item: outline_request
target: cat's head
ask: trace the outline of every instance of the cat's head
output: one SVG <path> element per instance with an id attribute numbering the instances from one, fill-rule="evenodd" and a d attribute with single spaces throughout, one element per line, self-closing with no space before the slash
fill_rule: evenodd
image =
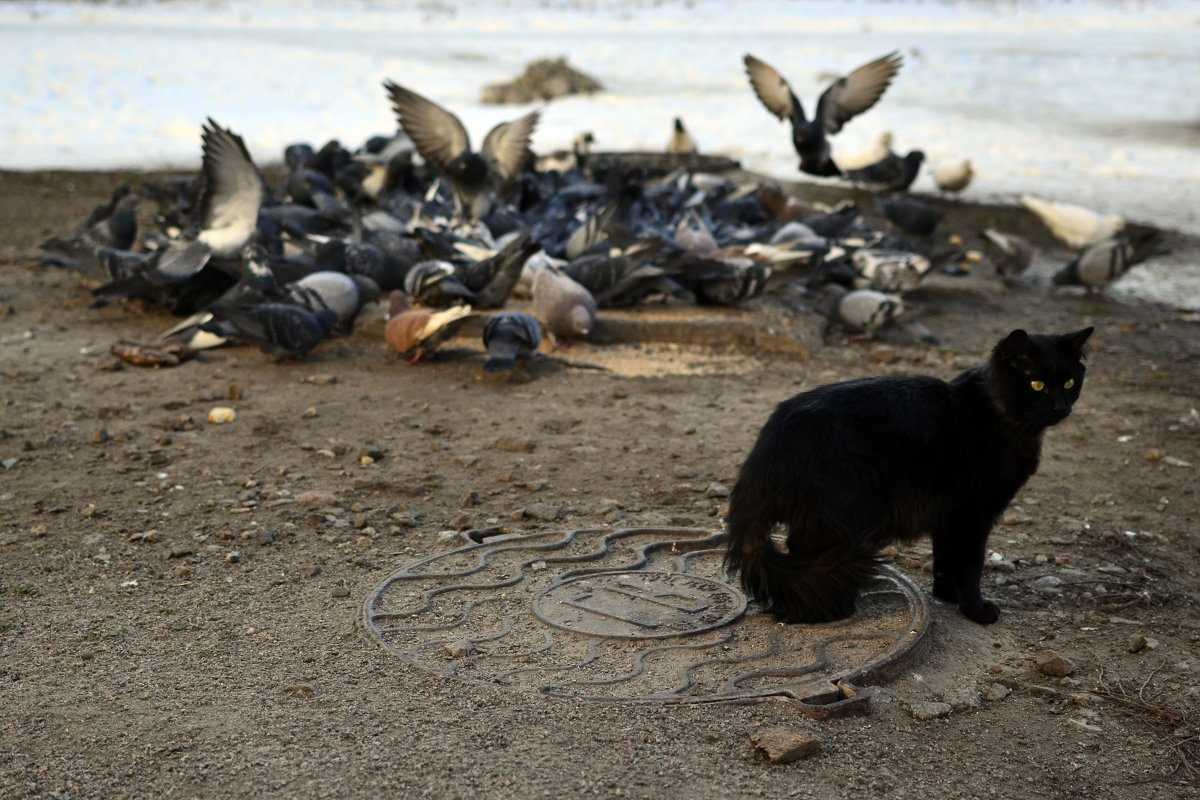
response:
<path id="1" fill-rule="evenodd" d="M 1007 415 L 1017 421 L 1044 427 L 1056 424 L 1069 415 L 1073 404 L 1080 394 L 1086 369 L 1082 361 L 1085 355 L 1085 344 L 1094 329 L 1089 327 L 1076 332 L 1058 335 L 1029 334 L 1022 330 L 1015 330 L 993 348 L 990 365 L 990 390 L 999 401 Z"/>

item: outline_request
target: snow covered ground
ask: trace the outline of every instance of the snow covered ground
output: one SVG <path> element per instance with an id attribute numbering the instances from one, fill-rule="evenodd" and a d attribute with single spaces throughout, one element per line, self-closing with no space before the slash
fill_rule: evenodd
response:
<path id="1" fill-rule="evenodd" d="M 480 105 L 482 87 L 516 77 L 532 59 L 562 55 L 607 86 L 605 94 L 557 100 L 547 107 L 533 144 L 538 151 L 565 147 L 580 130 L 593 130 L 600 150 L 664 148 L 674 116 L 682 117 L 704 152 L 728 154 L 753 170 L 789 178 L 797 174 L 787 128 L 764 112 L 745 81 L 740 58 L 749 51 L 781 70 L 810 110 L 829 77 L 897 48 L 905 54 L 906 66 L 877 107 L 849 124 L 835 140 L 835 156 L 861 152 L 884 130 L 893 132 L 897 150 L 924 149 L 930 163 L 970 157 L 978 174 L 966 198 L 1012 200 L 1023 191 L 1200 235 L 1200 4 L 1185 0 L 1122 3 L 1117 0 L 916 2 L 859 0 L 823 1 L 486 0 L 298 2 L 231 0 L 103 3 L 0 2 L 0 168 L 194 168 L 199 162 L 199 126 L 208 116 L 242 134 L 259 163 L 277 162 L 286 143 L 337 138 L 349 146 L 396 127 L 380 83 L 388 77 L 458 112 L 478 143 L 488 127 L 528 109 Z M 1121 281 L 1127 291 L 1200 309 L 1200 265 L 1150 264 Z M 915 188 L 934 188 L 927 171 Z"/>

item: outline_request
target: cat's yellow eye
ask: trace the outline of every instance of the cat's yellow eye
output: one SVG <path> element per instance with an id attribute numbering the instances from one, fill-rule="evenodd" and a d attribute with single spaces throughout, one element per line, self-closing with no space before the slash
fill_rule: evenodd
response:
<path id="1" fill-rule="evenodd" d="M 1033 380 L 1030 385 L 1033 390 L 1039 392 L 1044 390 L 1045 386 L 1044 382 L 1039 380 Z"/>
<path id="2" fill-rule="evenodd" d="M 1074 379 L 1068 379 L 1064 384 L 1064 389 L 1071 389 L 1075 384 Z"/>

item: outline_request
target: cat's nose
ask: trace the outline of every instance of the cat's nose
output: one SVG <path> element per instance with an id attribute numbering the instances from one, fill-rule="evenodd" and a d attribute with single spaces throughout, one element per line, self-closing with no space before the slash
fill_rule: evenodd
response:
<path id="1" fill-rule="evenodd" d="M 1070 412 L 1071 404 L 1070 399 L 1063 393 L 1058 393 L 1054 398 L 1054 410 L 1059 413 L 1065 415 Z"/>

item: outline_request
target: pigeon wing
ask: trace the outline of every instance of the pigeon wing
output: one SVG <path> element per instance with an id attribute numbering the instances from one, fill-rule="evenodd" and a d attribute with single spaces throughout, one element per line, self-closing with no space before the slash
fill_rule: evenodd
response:
<path id="1" fill-rule="evenodd" d="M 847 76 L 840 78 L 828 87 L 819 99 L 815 116 L 827 134 L 837 133 L 847 121 L 871 108 L 881 97 L 903 64 L 903 58 L 897 50 L 857 68 Z"/>
<path id="2" fill-rule="evenodd" d="M 224 128 L 210 118 L 202 129 L 202 170 L 204 186 L 199 205 L 199 223 L 204 232 L 227 231 L 247 237 L 256 227 L 258 213 L 266 194 L 263 178 L 251 158 L 241 137 Z M 222 251 L 224 242 L 216 240 L 204 242 L 215 250 Z"/>
<path id="3" fill-rule="evenodd" d="M 444 172 L 450 162 L 470 148 L 469 135 L 457 116 L 427 98 L 395 83 L 385 81 L 384 86 L 388 92 L 400 125 L 422 157 Z"/>
<path id="4" fill-rule="evenodd" d="M 502 182 L 506 183 L 522 173 L 533 161 L 534 156 L 530 148 L 531 137 L 540 119 L 540 110 L 535 110 L 514 121 L 499 124 L 490 130 L 483 142 L 480 153 L 496 171 Z"/>
<path id="5" fill-rule="evenodd" d="M 770 113 L 782 120 L 790 120 L 796 112 L 800 119 L 804 119 L 803 109 L 787 81 L 771 66 L 747 53 L 744 57 L 745 69 L 751 85 L 757 97 Z"/>

